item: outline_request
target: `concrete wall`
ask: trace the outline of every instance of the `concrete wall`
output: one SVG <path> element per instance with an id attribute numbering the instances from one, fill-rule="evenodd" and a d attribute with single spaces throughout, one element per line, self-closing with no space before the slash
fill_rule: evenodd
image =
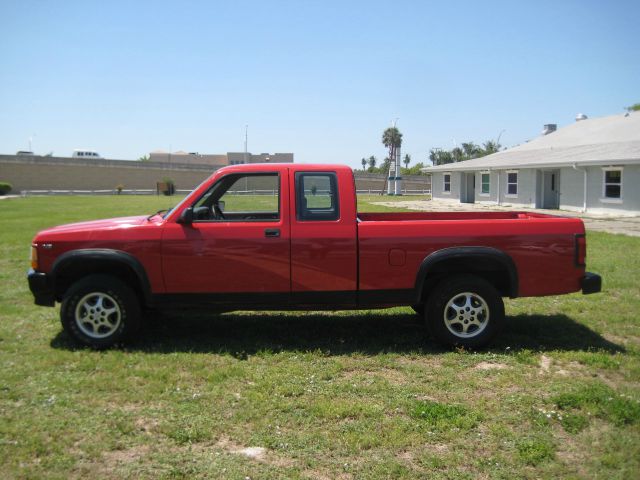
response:
<path id="1" fill-rule="evenodd" d="M 178 189 L 192 189 L 213 173 L 219 166 L 185 165 L 117 160 L 90 160 L 55 157 L 0 155 L 0 181 L 6 181 L 12 184 L 14 194 L 24 190 L 110 190 L 121 184 L 125 189 L 156 189 L 156 183 L 167 177 L 173 179 Z M 368 174 L 356 172 L 356 189 L 363 190 L 381 191 L 385 180 L 385 175 Z M 430 176 L 407 176 L 403 182 L 404 188 L 415 190 L 430 189 Z"/>
<path id="2" fill-rule="evenodd" d="M 10 155 L 0 155 L 0 181 L 6 181 L 12 184 L 14 193 L 23 190 L 89 190 L 112 189 L 121 184 L 126 189 L 156 189 L 156 183 L 168 177 L 174 181 L 177 189 L 192 189 L 213 173 L 216 167 L 174 166 L 149 162 L 135 162 L 112 160 L 84 160 L 56 157 L 18 157 Z"/>
<path id="3" fill-rule="evenodd" d="M 356 185 L 356 190 L 372 190 L 372 193 L 382 191 L 386 177 L 384 174 L 374 174 L 359 172 L 354 172 Z M 403 177 L 402 181 L 403 189 L 412 190 L 431 190 L 431 181 L 430 176 L 422 175 L 408 175 Z"/>

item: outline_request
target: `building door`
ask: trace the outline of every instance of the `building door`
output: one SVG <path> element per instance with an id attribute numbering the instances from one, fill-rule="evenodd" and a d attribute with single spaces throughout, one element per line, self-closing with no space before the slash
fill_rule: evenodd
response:
<path id="1" fill-rule="evenodd" d="M 467 173 L 463 172 L 461 175 L 461 186 L 460 199 L 461 203 L 475 203 L 475 175 L 472 171 Z"/>
<path id="2" fill-rule="evenodd" d="M 560 201 L 560 192 L 559 187 L 560 171 L 558 170 L 543 171 L 543 203 L 542 207 L 546 209 L 558 209 Z"/>

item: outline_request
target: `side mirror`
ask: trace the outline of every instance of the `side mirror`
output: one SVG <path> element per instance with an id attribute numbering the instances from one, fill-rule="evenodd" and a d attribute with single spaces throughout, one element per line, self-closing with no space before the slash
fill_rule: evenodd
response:
<path id="1" fill-rule="evenodd" d="M 189 207 L 182 211 L 182 212 L 179 219 L 179 223 L 186 224 L 192 224 L 194 218 L 193 211 L 193 207 Z"/>

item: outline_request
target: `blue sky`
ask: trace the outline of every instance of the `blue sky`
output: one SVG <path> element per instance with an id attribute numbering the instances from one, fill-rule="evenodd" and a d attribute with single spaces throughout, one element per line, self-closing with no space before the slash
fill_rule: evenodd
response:
<path id="1" fill-rule="evenodd" d="M 593 117 L 622 112 L 624 107 L 640 100 L 640 1 L 446 1 L 436 2 L 228 1 L 224 2 L 0 1 L 0 154 L 26 149 L 32 133 L 34 152 L 67 156 L 76 148 L 91 148 L 110 158 L 134 159 L 158 148 L 216 153 L 243 150 L 244 125 L 249 124 L 249 152 L 294 152 L 298 162 L 337 162 L 359 167 L 362 156 L 386 156 L 379 137 L 395 118 L 404 136 L 403 153 L 411 153 L 413 162 L 426 161 L 429 148 L 451 148 L 455 142 L 493 140 L 505 129 L 500 142 L 507 147 L 538 136 L 544 123 L 569 124 L 579 111 Z"/>

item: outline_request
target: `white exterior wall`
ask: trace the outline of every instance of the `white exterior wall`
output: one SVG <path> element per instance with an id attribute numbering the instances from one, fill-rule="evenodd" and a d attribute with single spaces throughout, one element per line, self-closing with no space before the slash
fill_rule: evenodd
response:
<path id="1" fill-rule="evenodd" d="M 496 204 L 498 199 L 497 194 L 498 177 L 497 172 L 493 171 L 489 171 L 490 179 L 490 190 L 489 194 L 482 194 L 482 173 L 487 173 L 487 171 L 480 171 L 475 173 L 476 182 L 475 197 L 475 202 L 478 203 Z"/>
<path id="2" fill-rule="evenodd" d="M 529 168 L 522 168 L 510 170 L 500 170 L 500 205 L 512 205 L 535 208 L 536 204 L 536 170 Z M 507 184 L 508 172 L 518 172 L 518 195 L 507 195 Z"/>
<path id="3" fill-rule="evenodd" d="M 562 168 L 560 176 L 560 208 L 565 210 L 582 211 L 584 203 L 584 170 L 587 170 L 587 212 L 636 215 L 640 215 L 640 190 L 638 186 L 640 182 L 640 165 L 627 165 L 622 167 L 622 196 L 621 200 L 604 198 L 604 171 L 603 166 L 597 166 L 582 168 L 578 167 L 578 171 L 571 168 Z"/>
<path id="4" fill-rule="evenodd" d="M 460 194 L 461 172 L 434 172 L 432 175 L 432 183 L 431 187 L 432 191 L 432 199 L 447 200 L 459 202 L 460 200 Z M 451 173 L 451 192 L 443 192 L 444 173 Z"/>

